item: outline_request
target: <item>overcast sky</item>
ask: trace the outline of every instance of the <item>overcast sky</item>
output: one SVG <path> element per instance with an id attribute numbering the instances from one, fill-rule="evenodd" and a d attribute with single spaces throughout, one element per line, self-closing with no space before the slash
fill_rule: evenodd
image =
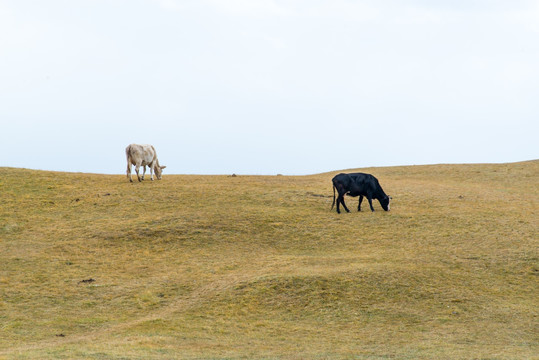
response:
<path id="1" fill-rule="evenodd" d="M 125 147 L 130 143 L 149 143 L 155 145 L 161 164 L 168 166 L 163 174 L 308 174 L 357 167 L 447 163 L 507 162 L 539 159 L 539 1 L 503 0 L 428 1 L 424 0 L 53 0 L 0 0 L 0 166 L 64 171 L 123 174 L 126 168 Z"/>

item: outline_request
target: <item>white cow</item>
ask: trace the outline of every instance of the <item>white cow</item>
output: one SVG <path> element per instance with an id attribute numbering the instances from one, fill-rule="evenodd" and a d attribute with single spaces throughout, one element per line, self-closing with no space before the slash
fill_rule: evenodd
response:
<path id="1" fill-rule="evenodd" d="M 132 183 L 131 169 L 131 165 L 135 165 L 135 170 L 139 181 L 144 180 L 145 171 L 147 165 L 149 167 L 152 181 L 153 181 L 153 173 L 154 171 L 159 181 L 162 177 L 162 169 L 166 168 L 166 166 L 160 166 L 155 149 L 152 145 L 147 145 L 131 144 L 126 148 L 127 166 L 127 176 Z M 143 168 L 143 174 L 142 179 L 139 175 L 139 169 L 141 165 Z"/>

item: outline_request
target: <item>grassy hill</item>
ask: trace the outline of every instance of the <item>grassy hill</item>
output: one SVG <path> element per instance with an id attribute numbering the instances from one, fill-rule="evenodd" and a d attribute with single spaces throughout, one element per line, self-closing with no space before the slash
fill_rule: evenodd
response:
<path id="1" fill-rule="evenodd" d="M 440 165 L 360 169 L 376 176 L 386 192 L 392 196 L 391 212 L 384 212 L 376 201 L 374 213 L 367 211 L 338 214 L 329 211 L 332 200 L 331 173 L 308 176 L 212 176 L 166 175 L 159 181 L 130 184 L 125 176 L 61 173 L 0 167 L 0 359 L 374 359 L 539 359 L 539 160 L 520 163 L 492 165 Z M 357 209 L 357 198 L 346 198 L 350 209 Z"/>

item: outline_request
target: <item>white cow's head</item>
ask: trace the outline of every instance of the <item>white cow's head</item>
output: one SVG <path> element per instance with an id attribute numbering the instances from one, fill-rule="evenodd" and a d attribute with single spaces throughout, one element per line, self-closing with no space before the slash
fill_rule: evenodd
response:
<path id="1" fill-rule="evenodd" d="M 162 178 L 162 170 L 167 167 L 165 166 L 160 166 L 158 165 L 154 167 L 154 171 L 156 176 L 158 180 L 161 180 Z"/>

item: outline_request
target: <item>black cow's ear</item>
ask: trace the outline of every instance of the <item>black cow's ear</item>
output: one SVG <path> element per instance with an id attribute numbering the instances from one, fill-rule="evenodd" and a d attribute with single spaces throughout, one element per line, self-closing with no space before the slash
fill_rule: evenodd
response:
<path id="1" fill-rule="evenodd" d="M 391 200 L 392 200 L 392 196 L 387 195 L 389 196 L 387 197 Z"/>

